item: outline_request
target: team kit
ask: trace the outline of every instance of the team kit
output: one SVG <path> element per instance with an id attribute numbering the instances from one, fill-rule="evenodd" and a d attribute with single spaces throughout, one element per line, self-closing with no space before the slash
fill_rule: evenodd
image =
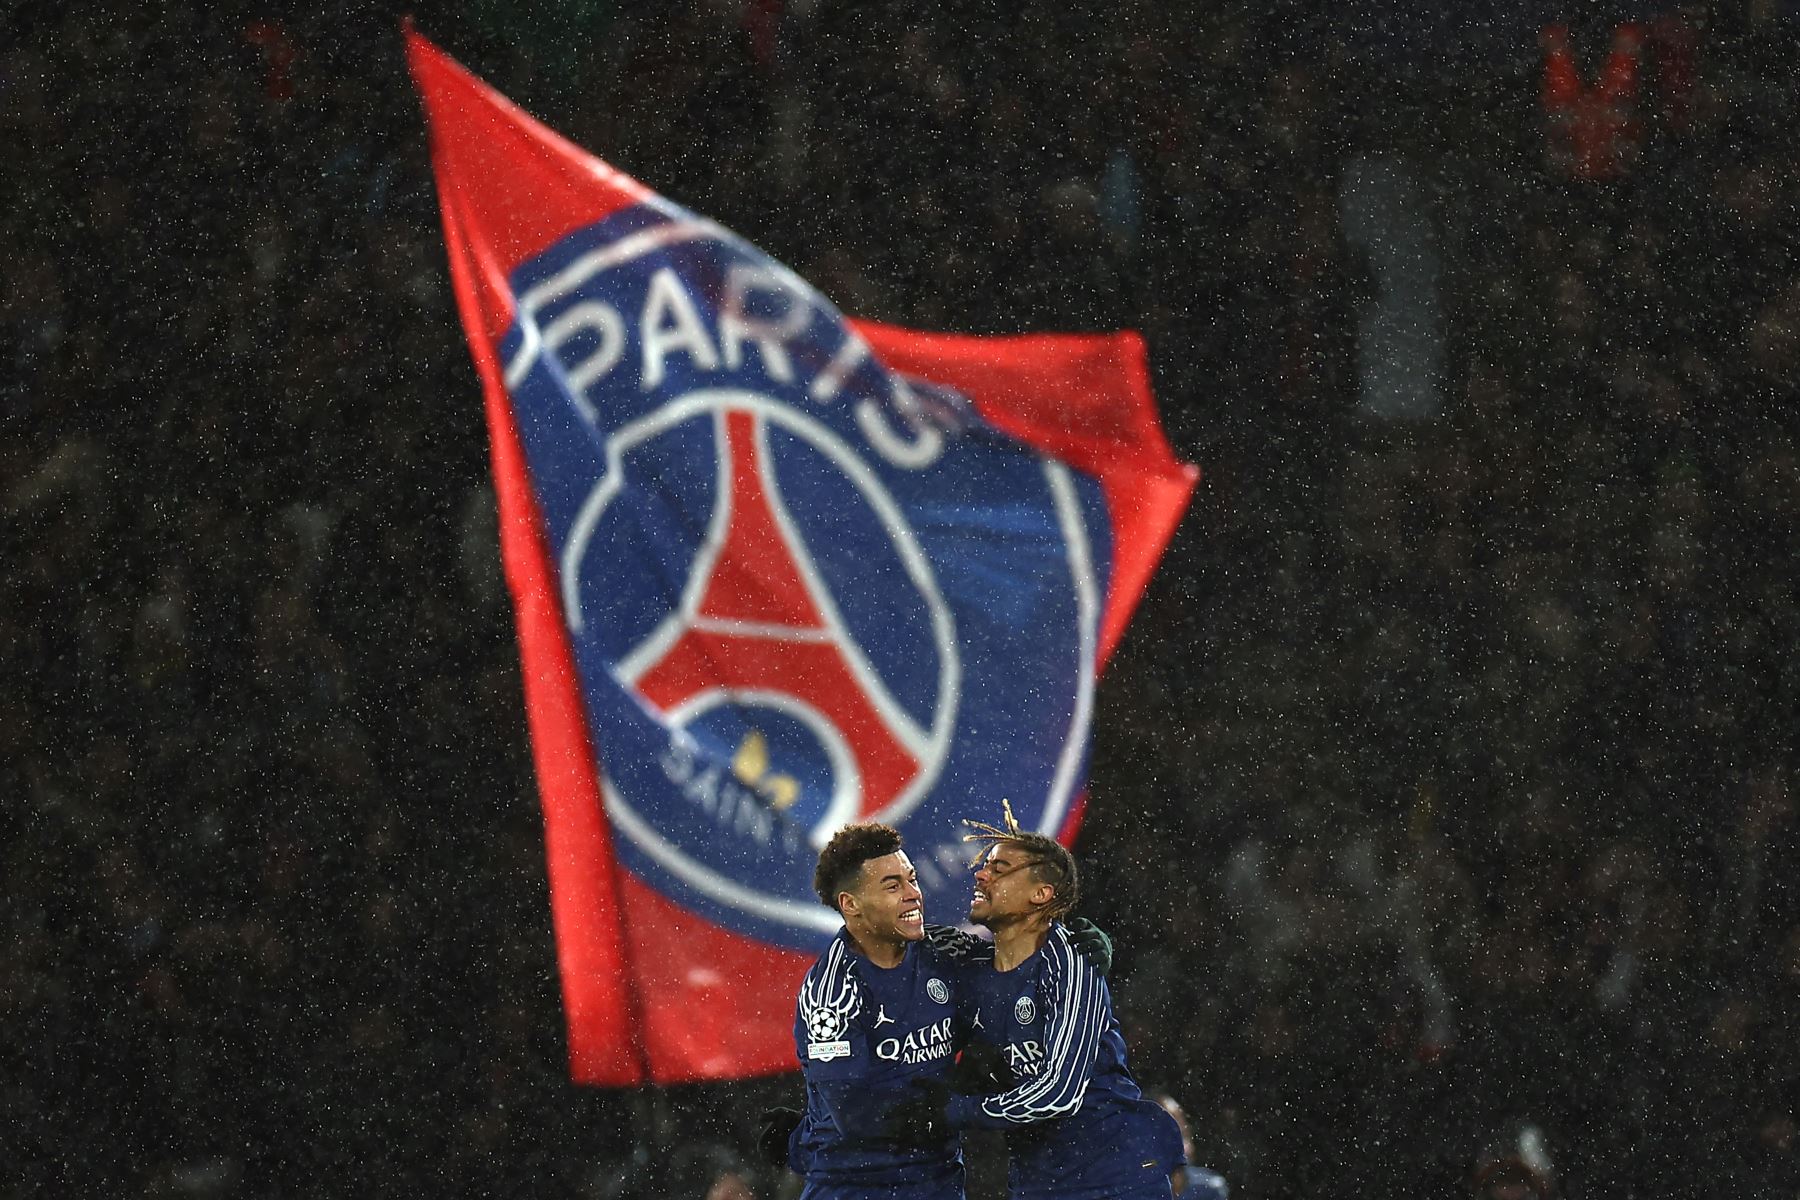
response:
<path id="1" fill-rule="evenodd" d="M 991 932 L 991 941 L 948 925 L 926 924 L 917 873 L 895 829 L 878 823 L 854 824 L 839 830 L 820 853 L 813 883 L 820 900 L 839 913 L 844 924 L 803 980 L 793 1033 L 805 1083 L 805 1110 L 775 1109 L 765 1115 L 761 1150 L 772 1165 L 787 1165 L 806 1180 L 801 1200 L 960 1200 L 964 1195 L 961 1134 L 972 1129 L 1002 1130 L 1008 1154 L 1009 1195 L 1017 1200 L 1169 1200 L 1186 1162 L 1181 1132 L 1172 1116 L 1143 1094 L 1127 1067 L 1126 1048 L 1105 977 L 1111 961 L 1111 941 L 1092 924 L 1069 915 L 1080 895 L 1076 863 L 1060 842 L 1018 826 L 1008 807 L 1003 826 L 969 823 L 980 846 L 967 919 Z"/>

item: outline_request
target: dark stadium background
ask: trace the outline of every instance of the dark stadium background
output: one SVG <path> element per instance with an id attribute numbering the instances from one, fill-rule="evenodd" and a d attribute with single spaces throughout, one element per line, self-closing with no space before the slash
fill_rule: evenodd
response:
<path id="1" fill-rule="evenodd" d="M 418 3 L 419 27 L 553 128 L 787 260 L 855 314 L 963 332 L 1134 327 L 1146 331 L 1171 437 L 1208 475 L 1102 691 L 1082 852 L 1139 1075 L 1193 1115 L 1198 1154 L 1244 1197 L 1453 1197 L 1520 1120 L 1541 1128 L 1565 1197 L 1795 1196 L 1800 842 L 1793 805 L 1797 713 L 1800 315 L 1795 27 L 1788 4 L 1064 3 L 1036 6 L 760 0 L 682 4 Z M 422 132 L 391 5 L 12 4 L 0 44 L 0 814 L 0 1197 L 773 1197 L 793 1190 L 748 1159 L 760 1108 L 796 1095 L 795 1079 L 626 1095 L 568 1086 L 539 836 L 507 602 L 497 573 L 477 384 L 450 303 Z M 1344 227 L 1349 179 L 1388 181 L 1435 269 L 1439 356 L 1397 359 L 1428 416 L 1375 416 L 1360 376 L 1359 322 L 1377 306 L 1396 247 Z M 1540 100 L 1544 27 L 1562 18 L 1589 78 L 1624 18 L 1655 30 L 1634 101 L 1642 148 L 1614 178 L 1573 178 Z M 997 1195 L 985 1151 L 973 1195 Z"/>

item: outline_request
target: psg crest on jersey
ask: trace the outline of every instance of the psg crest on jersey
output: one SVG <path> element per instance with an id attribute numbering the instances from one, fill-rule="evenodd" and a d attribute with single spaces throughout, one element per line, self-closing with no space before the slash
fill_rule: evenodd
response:
<path id="1" fill-rule="evenodd" d="M 810 894 L 816 852 L 845 823 L 874 820 L 902 827 L 931 906 L 965 903 L 967 851 L 957 821 L 1008 795 L 1029 827 L 1057 833 L 1076 800 L 1093 697 L 1096 638 L 1111 551 L 1104 499 L 1095 480 L 991 428 L 963 394 L 884 367 L 824 296 L 728 232 L 661 200 L 629 208 L 566 238 L 513 274 L 521 318 L 502 342 L 506 376 L 559 574 L 560 600 L 598 745 L 605 805 L 623 862 L 725 927 L 799 947 L 823 942 L 839 921 Z"/>

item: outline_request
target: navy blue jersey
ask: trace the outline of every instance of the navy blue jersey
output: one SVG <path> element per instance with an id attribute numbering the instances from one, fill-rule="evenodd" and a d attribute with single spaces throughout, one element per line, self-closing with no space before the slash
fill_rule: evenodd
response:
<path id="1" fill-rule="evenodd" d="M 973 938 L 932 926 L 930 941 L 909 944 L 898 967 L 883 969 L 854 951 L 843 929 L 808 973 L 796 1007 L 795 1040 L 806 1084 L 807 1110 L 790 1143 L 790 1166 L 808 1180 L 807 1196 L 963 1197 L 960 1135 L 949 1129 L 940 1143 L 924 1147 L 901 1144 L 880 1135 L 881 1123 L 894 1106 L 909 1095 L 916 1080 L 947 1077 L 960 1041 L 956 1002 L 959 977 L 967 968 L 952 957 Z"/>
<path id="2" fill-rule="evenodd" d="M 990 965 L 965 968 L 960 978 L 959 1019 L 969 1024 L 969 1039 L 1001 1047 L 1015 1075 L 1015 1085 L 995 1096 L 952 1096 L 949 1121 L 959 1128 L 985 1127 L 1005 1130 L 1009 1153 L 1009 1189 L 1012 1199 L 1098 1200 L 1115 1197 L 1170 1196 L 1169 1174 L 1185 1162 L 1179 1130 L 1171 1117 L 1143 1095 L 1127 1068 L 1125 1046 L 1106 982 L 1074 948 L 1058 922 L 1039 951 L 1011 971 L 999 972 Z"/>

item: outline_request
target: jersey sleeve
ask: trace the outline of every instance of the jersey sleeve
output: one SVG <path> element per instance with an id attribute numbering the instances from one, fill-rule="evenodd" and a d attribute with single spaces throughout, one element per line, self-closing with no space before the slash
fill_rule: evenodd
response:
<path id="1" fill-rule="evenodd" d="M 805 978 L 798 997 L 795 1031 L 797 1054 L 808 1081 L 855 1073 L 850 1065 L 864 1001 L 851 956 L 842 940 L 835 941 Z"/>
<path id="2" fill-rule="evenodd" d="M 891 1087 L 871 1086 L 889 1071 L 874 1060 L 862 988 L 853 969 L 853 958 L 840 940 L 809 974 L 800 992 L 796 1024 L 796 1042 L 805 1079 L 840 1136 L 859 1142 L 879 1138 L 883 1122 L 897 1097 Z"/>
<path id="3" fill-rule="evenodd" d="M 1043 977 L 1045 1061 L 1042 1070 L 1006 1091 L 987 1097 L 951 1096 L 948 1112 L 950 1124 L 959 1128 L 1003 1128 L 1067 1116 L 1079 1110 L 1091 1077 L 1107 1018 L 1106 986 L 1091 964 L 1076 951 L 1059 925 L 1054 927 L 1046 944 L 1046 962 Z"/>

